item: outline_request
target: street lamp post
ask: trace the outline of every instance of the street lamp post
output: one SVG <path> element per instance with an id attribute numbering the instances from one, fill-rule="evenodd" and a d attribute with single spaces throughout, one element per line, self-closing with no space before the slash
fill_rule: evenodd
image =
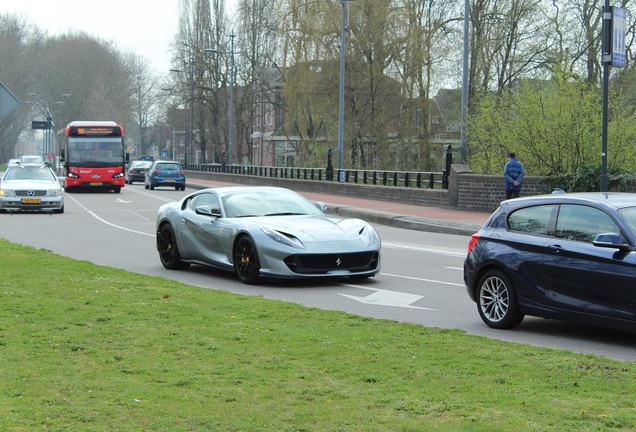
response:
<path id="1" fill-rule="evenodd" d="M 234 42 L 235 35 L 233 31 L 230 36 L 231 42 L 231 47 L 230 51 L 221 51 L 216 49 L 208 48 L 204 49 L 204 52 L 218 54 L 229 54 L 231 59 L 230 66 L 230 82 L 229 95 L 230 99 L 229 116 L 229 128 L 228 159 L 229 166 L 231 167 L 233 163 L 233 136 L 234 122 L 233 118 L 234 112 L 234 94 L 235 78 L 234 74 L 235 62 L 235 54 L 236 54 Z"/>
<path id="2" fill-rule="evenodd" d="M 346 2 L 350 0 L 340 0 L 342 7 L 341 39 L 340 54 L 340 71 L 339 94 L 339 111 L 338 134 L 338 169 L 339 181 L 344 181 L 343 162 L 344 132 L 344 103 L 345 81 L 345 45 L 346 31 L 347 13 Z"/>
<path id="3" fill-rule="evenodd" d="M 52 114 L 51 107 L 54 105 L 60 105 L 64 103 L 63 99 L 54 102 L 48 101 L 44 101 L 35 93 L 31 92 L 26 94 L 34 99 L 35 101 L 25 100 L 25 103 L 36 105 L 41 109 L 46 119 L 46 127 L 43 142 L 43 154 L 46 155 L 52 152 L 52 144 L 51 130 L 54 125 L 52 121 Z M 60 95 L 60 98 L 67 98 L 72 95 L 69 93 Z"/>
<path id="4" fill-rule="evenodd" d="M 195 79 L 195 58 L 193 54 L 190 58 L 190 99 L 189 103 L 190 113 L 190 121 L 189 144 L 189 157 L 186 151 L 185 158 L 185 164 L 187 168 L 188 161 L 193 162 L 194 144 L 194 101 Z M 177 69 L 170 69 L 171 72 L 177 72 L 181 73 L 185 71 Z"/>

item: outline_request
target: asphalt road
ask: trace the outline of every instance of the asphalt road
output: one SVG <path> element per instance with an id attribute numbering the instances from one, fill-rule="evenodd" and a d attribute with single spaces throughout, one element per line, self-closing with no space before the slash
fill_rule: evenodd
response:
<path id="1" fill-rule="evenodd" d="M 343 311 L 359 315 L 448 329 L 460 329 L 470 334 L 510 341 L 597 355 L 627 361 L 636 361 L 636 344 L 632 334 L 589 327 L 582 327 L 556 321 L 527 317 L 519 327 L 512 331 L 492 330 L 481 322 L 475 304 L 467 297 L 462 277 L 462 267 L 468 240 L 467 236 L 409 230 L 375 224 L 383 240 L 382 273 L 366 281 L 334 280 L 267 282 L 258 286 L 248 286 L 239 282 L 235 275 L 194 265 L 188 271 L 168 271 L 161 266 L 155 247 L 155 216 L 160 205 L 180 198 L 191 191 L 180 192 L 169 189 L 146 190 L 140 185 L 127 185 L 120 194 L 106 193 L 74 193 L 66 195 L 65 214 L 0 214 L 0 237 L 73 258 L 144 274 L 169 278 L 191 285 L 292 302 L 318 308 Z"/>

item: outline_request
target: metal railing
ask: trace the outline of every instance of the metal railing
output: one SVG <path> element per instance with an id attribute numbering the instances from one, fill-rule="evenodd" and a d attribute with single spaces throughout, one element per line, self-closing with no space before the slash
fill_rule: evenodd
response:
<path id="1" fill-rule="evenodd" d="M 395 171 L 369 170 L 346 170 L 338 171 L 335 175 L 326 168 L 271 167 L 265 166 L 208 164 L 187 164 L 186 169 L 193 171 L 222 173 L 239 175 L 293 179 L 311 181 L 340 181 L 346 183 L 414 188 L 448 189 L 448 176 L 445 172 Z"/>

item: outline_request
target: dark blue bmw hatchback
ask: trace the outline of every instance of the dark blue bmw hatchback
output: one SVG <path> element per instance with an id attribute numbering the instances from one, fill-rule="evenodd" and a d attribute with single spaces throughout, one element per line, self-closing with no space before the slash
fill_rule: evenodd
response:
<path id="1" fill-rule="evenodd" d="M 488 326 L 500 329 L 510 329 L 520 324 L 525 315 L 556 319 L 589 325 L 636 331 L 636 194 L 616 193 L 561 193 L 503 201 L 480 230 L 471 237 L 464 266 L 464 279 L 470 298 L 476 302 L 479 315 Z"/>

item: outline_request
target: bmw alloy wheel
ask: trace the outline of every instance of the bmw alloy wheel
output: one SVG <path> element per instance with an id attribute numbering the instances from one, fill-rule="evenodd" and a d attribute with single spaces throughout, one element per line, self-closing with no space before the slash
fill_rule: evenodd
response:
<path id="1" fill-rule="evenodd" d="M 482 277 L 478 285 L 478 291 L 477 302 L 480 315 L 483 321 L 489 326 L 493 328 L 504 329 L 509 329 L 515 327 L 522 321 L 524 317 L 519 310 L 517 302 L 516 293 L 509 278 L 502 272 L 498 270 L 491 270 Z"/>

